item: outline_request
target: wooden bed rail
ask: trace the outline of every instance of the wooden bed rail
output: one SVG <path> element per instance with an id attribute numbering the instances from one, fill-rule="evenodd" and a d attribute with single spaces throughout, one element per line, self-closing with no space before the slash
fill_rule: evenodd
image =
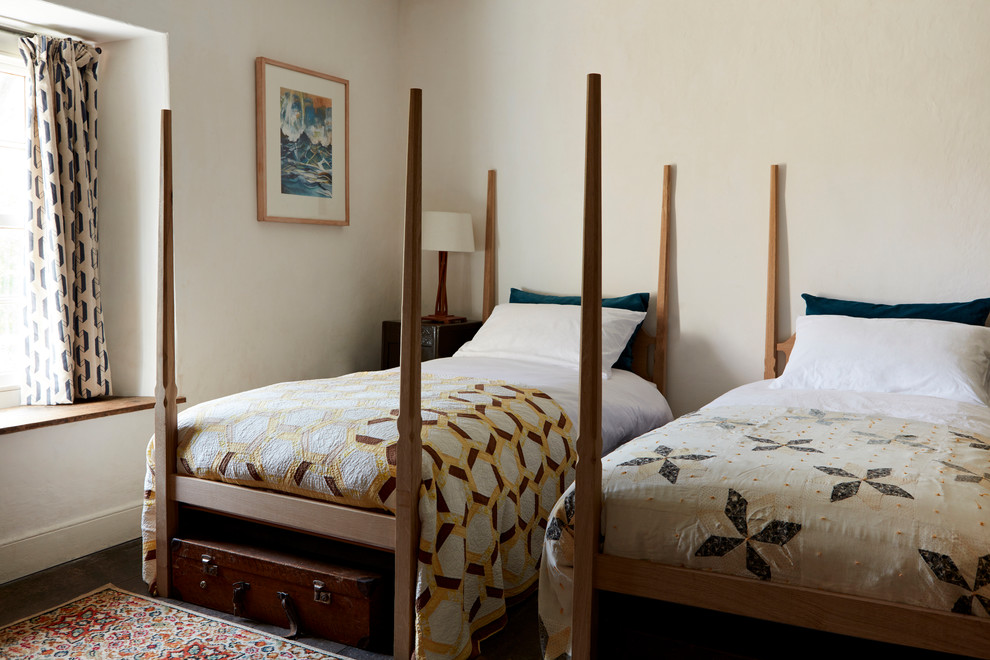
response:
<path id="1" fill-rule="evenodd" d="M 917 657 L 906 645 L 969 657 L 990 657 L 987 641 L 990 630 L 990 621 L 986 617 L 961 614 L 857 596 L 852 596 L 792 585 L 690 568 L 685 568 L 601 554 L 596 565 L 596 580 L 602 588 L 611 591 L 807 628 L 901 645 L 897 648 L 908 657 Z M 878 657 L 896 657 L 896 650 L 874 653 Z M 801 632 L 796 631 L 788 634 L 799 637 Z"/>
<path id="2" fill-rule="evenodd" d="M 794 335 L 782 342 L 778 342 L 778 277 L 779 261 L 778 238 L 779 165 L 772 164 L 771 171 L 770 213 L 767 296 L 764 379 L 776 378 L 778 373 L 778 353 L 782 353 L 784 357 L 779 366 L 785 365 L 793 347 L 795 339 Z"/>
<path id="3" fill-rule="evenodd" d="M 400 393 L 398 427 L 396 487 L 394 658 L 410 659 L 415 651 L 415 616 L 416 580 L 419 545 L 419 524 L 418 501 L 421 478 L 422 449 L 421 432 L 421 245 L 422 188 L 422 90 L 413 88 L 410 92 L 403 266 L 403 279 L 400 357 Z"/>
<path id="4" fill-rule="evenodd" d="M 669 256 L 669 244 L 670 218 L 672 194 L 671 185 L 672 165 L 665 165 L 663 172 L 663 185 L 662 196 L 657 299 L 655 335 L 651 335 L 643 326 L 634 336 L 631 371 L 642 378 L 654 382 L 661 394 L 665 394 L 667 362 L 668 326 Z M 653 355 L 653 362 L 651 367 L 649 360 L 651 348 Z"/>
<path id="5" fill-rule="evenodd" d="M 777 320 L 778 236 L 778 167 L 775 163 L 771 168 L 770 214 L 768 262 L 767 304 L 766 311 L 764 379 L 776 378 L 777 354 Z"/>
<path id="6" fill-rule="evenodd" d="M 661 212 L 661 233 L 658 278 L 655 343 L 654 354 L 653 380 L 661 394 L 666 394 L 665 389 L 667 364 L 666 357 L 668 338 L 669 240 L 671 196 L 671 175 L 672 165 L 664 165 L 663 174 L 662 205 Z"/>
<path id="7" fill-rule="evenodd" d="M 495 229 L 497 213 L 496 171 L 492 168 L 488 173 L 486 215 L 485 253 L 484 276 L 483 303 L 482 321 L 486 321 L 495 307 L 497 299 Z"/>
<path id="8" fill-rule="evenodd" d="M 572 612 L 573 658 L 588 658 L 593 656 L 596 643 L 597 594 L 593 587 L 593 569 L 599 548 L 601 496 L 601 398 L 602 394 L 601 353 L 602 312 L 601 305 L 601 74 L 589 74 L 587 96 L 586 161 L 584 211 L 584 227 L 580 377 L 581 390 L 575 506 L 575 537 L 574 560 L 574 596 Z"/>
<path id="9" fill-rule="evenodd" d="M 161 157 L 159 225 L 157 364 L 155 419 L 154 484 L 156 495 L 156 551 L 157 593 L 163 597 L 169 597 L 171 590 L 170 542 L 177 525 L 177 504 L 172 487 L 172 476 L 175 472 L 177 445 L 177 390 L 175 378 L 174 293 L 172 191 L 172 138 L 170 109 L 163 109 L 161 113 Z"/>

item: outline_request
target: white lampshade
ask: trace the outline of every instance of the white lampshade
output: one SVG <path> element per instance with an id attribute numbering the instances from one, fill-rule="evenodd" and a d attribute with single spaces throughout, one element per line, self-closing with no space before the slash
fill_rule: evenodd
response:
<path id="1" fill-rule="evenodd" d="M 475 248 L 472 219 L 470 214 L 464 213 L 425 211 L 422 216 L 422 250 L 454 252 L 474 252 Z"/>

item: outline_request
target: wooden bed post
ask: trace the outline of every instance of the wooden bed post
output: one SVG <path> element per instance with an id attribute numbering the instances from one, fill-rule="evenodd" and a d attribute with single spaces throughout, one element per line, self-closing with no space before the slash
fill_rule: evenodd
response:
<path id="1" fill-rule="evenodd" d="M 582 304 L 580 379 L 581 389 L 577 471 L 575 501 L 574 597 L 572 613 L 573 657 L 581 660 L 594 657 L 596 653 L 597 631 L 597 593 L 594 588 L 594 565 L 599 548 L 601 509 L 601 405 L 602 389 L 601 232 L 601 74 L 589 74 L 588 81 Z"/>
<path id="2" fill-rule="evenodd" d="M 415 613 L 417 566 L 420 536 L 418 502 L 421 479 L 422 447 L 421 436 L 421 311 L 422 125 L 422 90 L 412 88 L 410 92 L 403 268 L 403 281 L 400 355 L 400 396 L 399 405 L 396 480 L 395 605 L 394 613 L 394 657 L 404 660 L 412 657 L 415 651 Z"/>
<path id="3" fill-rule="evenodd" d="M 666 366 L 666 356 L 668 337 L 668 297 L 669 249 L 669 236 L 671 196 L 670 192 L 671 182 L 671 165 L 664 165 L 661 218 L 660 263 L 659 272 L 653 373 L 654 381 L 661 394 L 665 394 Z"/>
<path id="4" fill-rule="evenodd" d="M 772 164 L 771 170 L 770 215 L 767 298 L 764 379 L 771 379 L 776 378 L 777 358 L 777 312 L 778 240 L 778 164 Z"/>
<path id="5" fill-rule="evenodd" d="M 177 391 L 175 379 L 173 249 L 172 186 L 172 155 L 171 111 L 163 108 L 161 116 L 161 150 L 158 293 L 157 364 L 155 419 L 154 485 L 156 496 L 156 579 L 158 595 L 169 598 L 171 589 L 170 543 L 176 529 L 178 509 L 172 487 L 172 478 L 175 471 L 177 446 Z"/>
<path id="6" fill-rule="evenodd" d="M 497 295 L 495 277 L 495 229 L 497 209 L 496 184 L 496 171 L 492 168 L 488 173 L 486 217 L 485 253 L 483 308 L 482 321 L 487 320 L 496 304 Z"/>

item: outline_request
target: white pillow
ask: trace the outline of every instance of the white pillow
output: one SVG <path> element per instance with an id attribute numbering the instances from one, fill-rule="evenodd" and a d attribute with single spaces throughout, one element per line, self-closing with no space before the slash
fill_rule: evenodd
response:
<path id="1" fill-rule="evenodd" d="M 798 317 L 796 342 L 783 374 L 769 386 L 775 389 L 826 389 L 923 395 L 990 406 L 990 328 L 949 322 L 914 319 L 872 319 L 825 315 Z"/>
<path id="2" fill-rule="evenodd" d="M 518 359 L 578 368 L 580 361 L 581 306 L 575 305 L 541 304 L 518 304 L 508 303 L 498 305 L 472 340 L 466 343 L 455 353 L 455 357 L 488 357 Z M 602 308 L 602 358 L 603 376 L 611 378 L 611 366 L 618 358 L 638 325 L 645 317 L 647 313 L 611 308 Z"/>

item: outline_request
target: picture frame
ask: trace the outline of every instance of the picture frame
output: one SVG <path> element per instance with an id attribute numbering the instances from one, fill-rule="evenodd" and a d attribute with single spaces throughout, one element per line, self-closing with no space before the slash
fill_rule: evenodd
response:
<path id="1" fill-rule="evenodd" d="M 257 221 L 349 226 L 349 115 L 348 80 L 259 56 L 256 60 Z"/>

